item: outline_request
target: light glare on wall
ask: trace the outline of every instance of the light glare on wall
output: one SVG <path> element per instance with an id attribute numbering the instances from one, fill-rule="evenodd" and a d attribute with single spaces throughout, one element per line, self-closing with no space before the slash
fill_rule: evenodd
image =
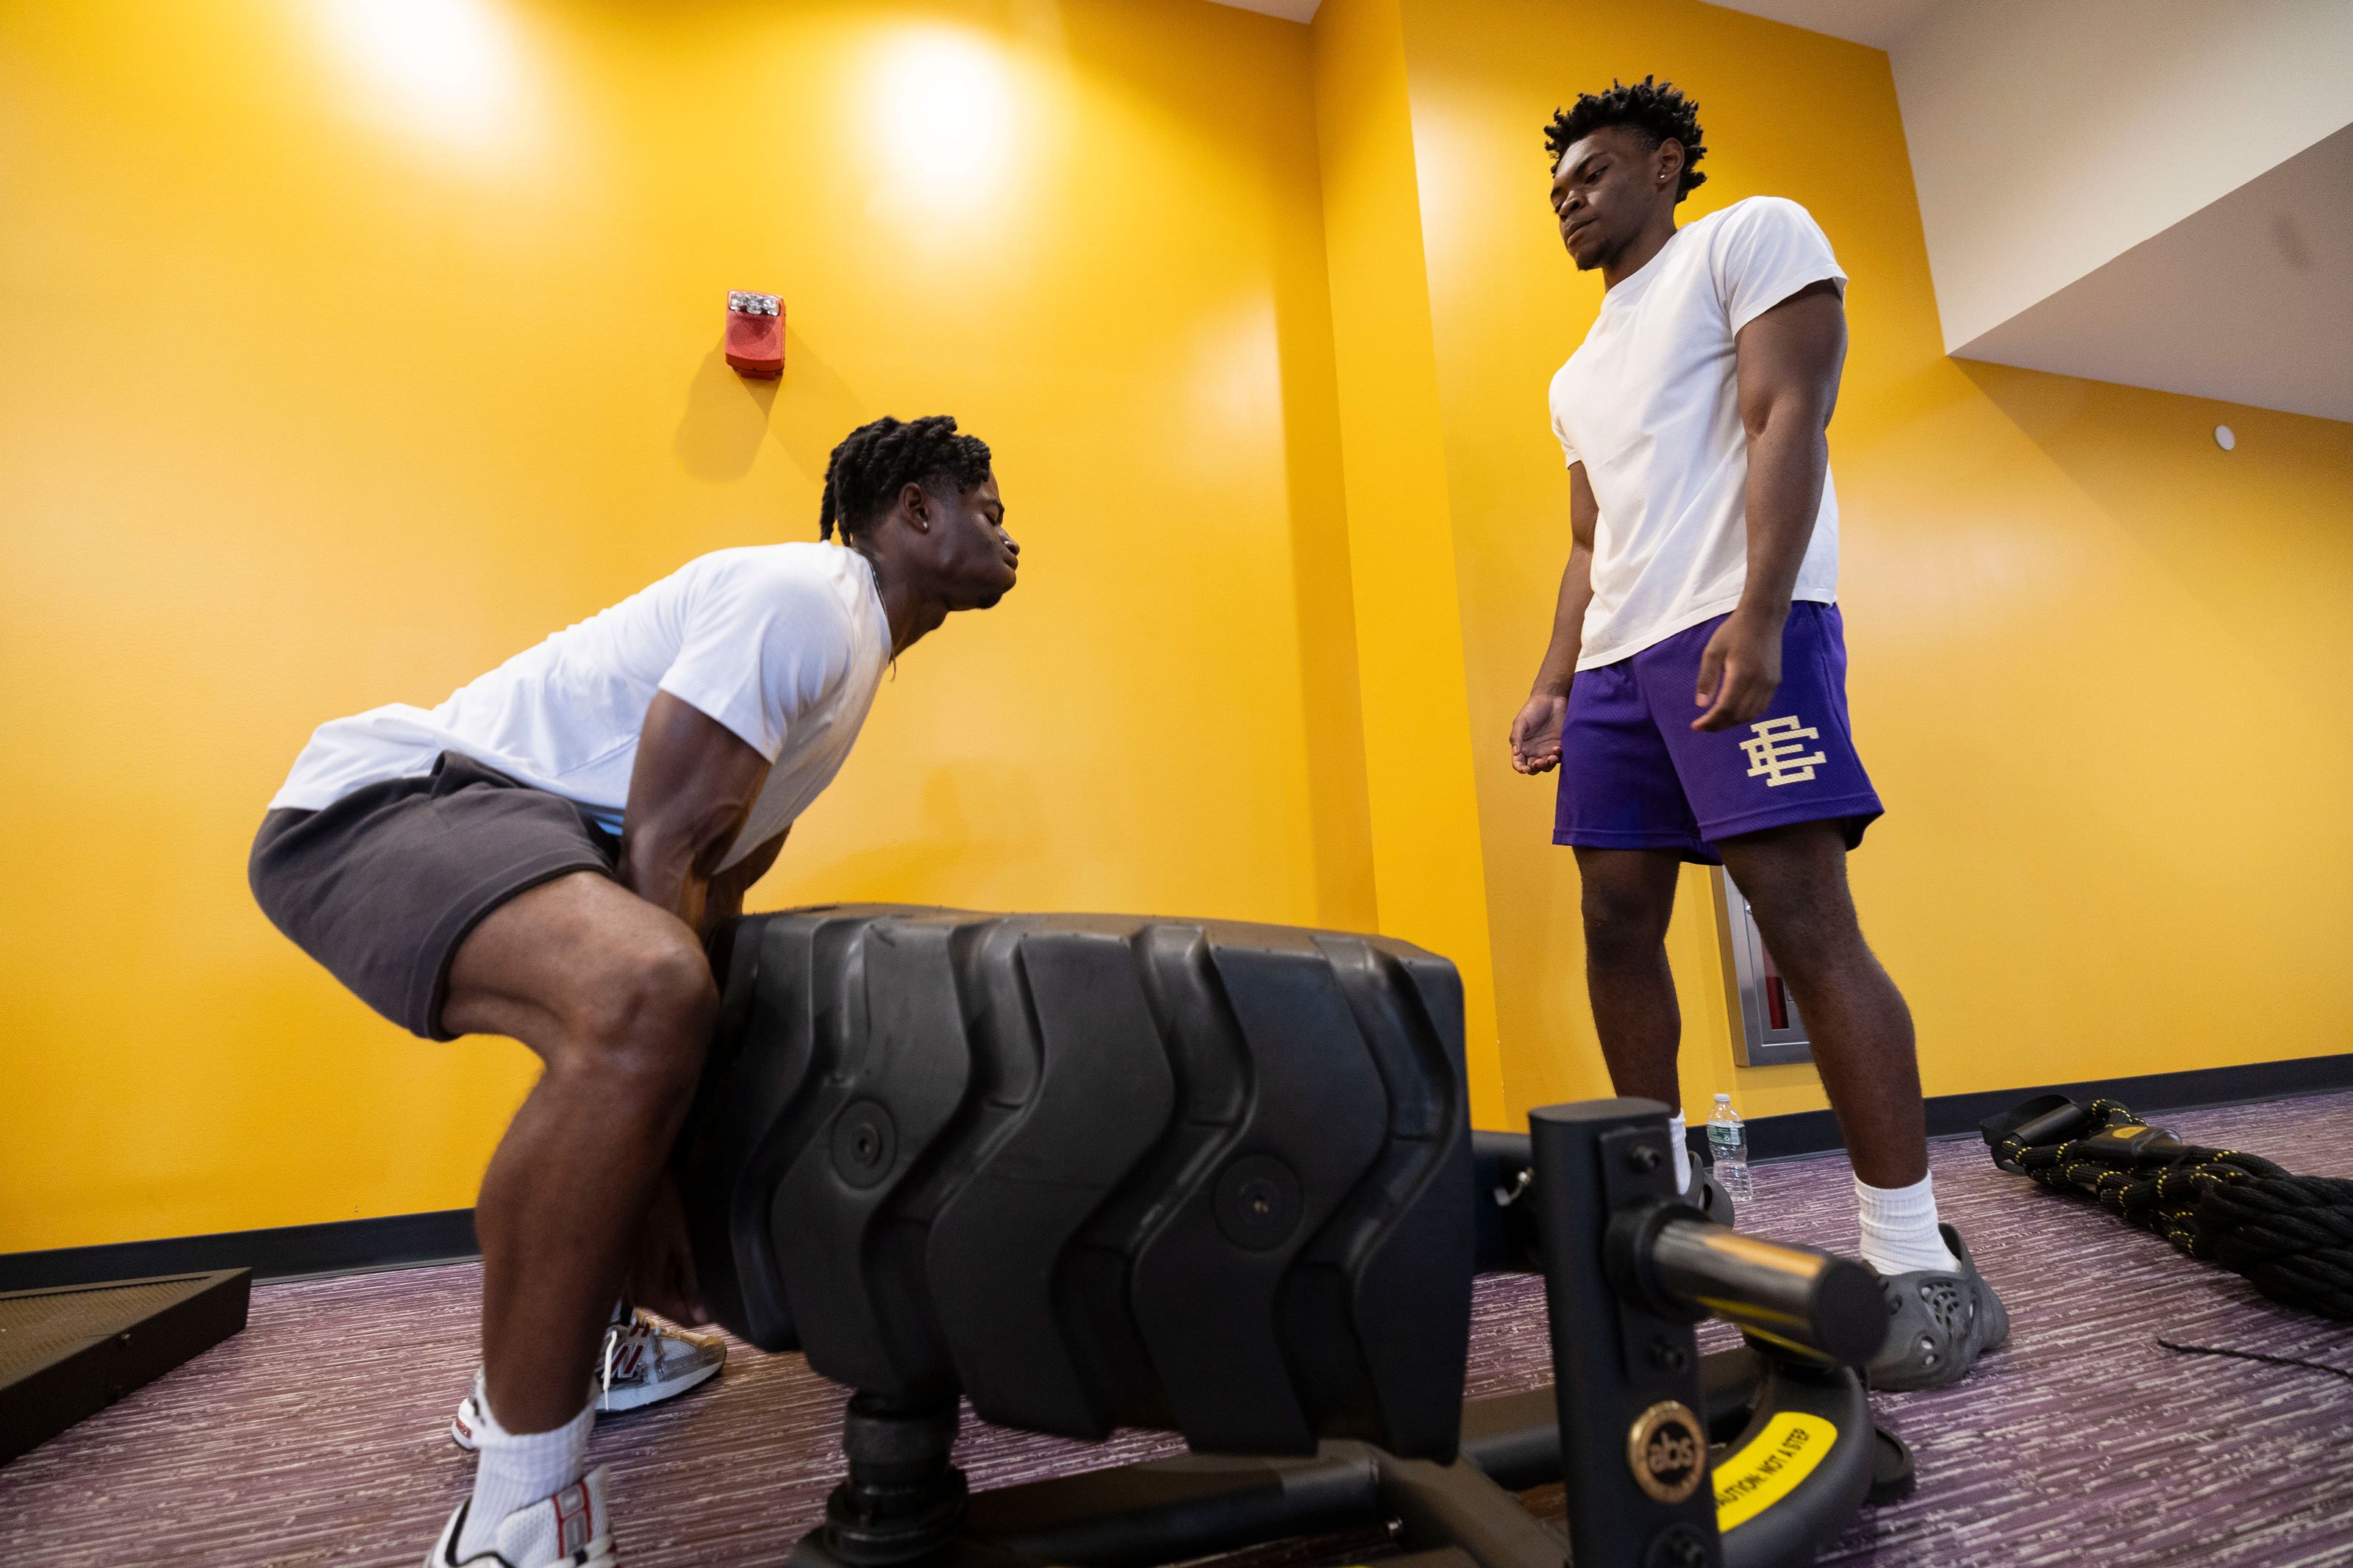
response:
<path id="1" fill-rule="evenodd" d="M 511 130 L 518 90 L 518 52 L 509 19 L 492 0 L 325 0 L 319 9 L 332 40 L 350 66 L 377 87 L 376 107 L 389 112 L 405 128 L 475 144 L 496 139 Z"/>
<path id="2" fill-rule="evenodd" d="M 879 63 L 876 94 L 881 145 L 887 155 L 896 195 L 918 197 L 925 207 L 973 205 L 992 194 L 1005 173 L 1012 140 L 1014 102 L 1006 64 L 997 52 L 977 38 L 959 33 L 928 32 L 910 36 L 885 50 Z"/>

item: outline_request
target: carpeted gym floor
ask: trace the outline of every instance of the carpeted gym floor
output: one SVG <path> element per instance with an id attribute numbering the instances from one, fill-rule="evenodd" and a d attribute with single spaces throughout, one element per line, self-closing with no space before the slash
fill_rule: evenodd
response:
<path id="1" fill-rule="evenodd" d="M 1863 1514 L 1823 1562 L 1948 1568 L 1977 1564 L 2353 1564 L 2353 1383 L 2318 1372 L 2168 1352 L 2156 1336 L 2353 1366 L 2353 1329 L 2273 1307 L 2235 1277 L 2179 1257 L 2158 1239 L 1995 1170 L 1975 1140 L 1936 1146 L 1939 1197 L 2012 1309 L 2015 1341 L 1957 1390 L 1881 1398 L 1880 1419 L 1911 1442 L 1920 1461 L 1913 1500 Z M 257 1288 L 248 1331 L 0 1470 L 0 1563 L 14 1568 L 129 1568 L 135 1564 L 414 1568 L 469 1482 L 471 1466 L 443 1433 L 473 1366 L 475 1268 L 459 1266 Z M 609 1421 L 595 1434 L 591 1461 L 612 1467 L 622 1556 L 628 1568 L 776 1563 L 817 1517 L 832 1479 L 839 1394 L 793 1357 L 765 1358 L 740 1346 L 723 1380 L 673 1405 Z M 2189 1139 L 2258 1152 L 2303 1174 L 2353 1175 L 2344 1135 L 2353 1094 L 2158 1118 Z M 1843 1158 L 1832 1154 L 1762 1167 L 1743 1228 L 1851 1250 L 1853 1226 Z M 1549 1376 L 1538 1281 L 1494 1278 L 1481 1284 L 1470 1384 L 1473 1395 L 1527 1387 Z M 976 1488 L 1138 1458 L 1172 1447 L 1163 1436 L 1134 1433 L 1097 1447 L 968 1426 L 959 1455 Z M 1557 1488 L 1529 1500 L 1558 1515 Z"/>

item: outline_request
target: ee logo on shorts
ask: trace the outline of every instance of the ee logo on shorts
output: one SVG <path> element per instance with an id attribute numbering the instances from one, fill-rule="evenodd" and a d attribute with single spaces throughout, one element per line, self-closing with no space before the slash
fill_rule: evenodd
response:
<path id="1" fill-rule="evenodd" d="M 1754 737 L 1739 742 L 1752 763 L 1746 776 L 1766 778 L 1767 788 L 1815 779 L 1814 765 L 1827 762 L 1826 755 L 1819 751 L 1801 755 L 1804 741 L 1820 738 L 1818 728 L 1801 727 L 1798 717 L 1791 715 L 1756 722 L 1750 726 Z"/>

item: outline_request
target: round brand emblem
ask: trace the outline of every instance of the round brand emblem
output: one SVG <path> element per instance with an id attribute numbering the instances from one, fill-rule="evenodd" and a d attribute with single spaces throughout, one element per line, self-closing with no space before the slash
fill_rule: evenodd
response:
<path id="1" fill-rule="evenodd" d="M 1678 1401 L 1662 1401 L 1645 1409 L 1630 1428 L 1627 1458 L 1634 1479 L 1645 1494 L 1661 1503 L 1675 1504 L 1687 1500 L 1696 1489 L 1705 1471 L 1706 1446 L 1704 1435 L 1692 1409 Z"/>

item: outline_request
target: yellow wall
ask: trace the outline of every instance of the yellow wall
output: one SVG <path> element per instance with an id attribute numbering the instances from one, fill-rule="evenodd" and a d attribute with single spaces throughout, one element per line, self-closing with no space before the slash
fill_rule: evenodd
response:
<path id="1" fill-rule="evenodd" d="M 1567 263 L 1546 207 L 1542 126 L 1576 92 L 1656 72 L 1699 100 L 1710 150 L 1689 216 L 1764 192 L 1799 199 L 1820 219 L 1850 274 L 1851 357 L 1831 443 L 1841 505 L 1852 701 L 1860 743 L 1889 810 L 1852 865 L 1867 931 L 1913 1003 L 1930 1094 L 2330 1053 L 2353 1048 L 2353 992 L 2341 984 L 2343 933 L 2353 925 L 2353 823 L 2344 812 L 2353 718 L 2328 692 L 2353 595 L 2353 427 L 1946 359 L 1887 59 L 1883 53 L 1688 0 L 1630 6 L 1571 0 L 1405 0 L 1404 26 L 1457 555 L 1507 1095 L 1513 1110 L 1607 1089 L 1583 991 L 1574 863 L 1548 844 L 1553 788 L 1512 773 L 1502 737 L 1540 658 L 1567 540 L 1567 483 L 1544 409 L 1546 381 L 1594 319 L 1602 286 Z M 1735 1069 L 1704 875 L 1688 870 L 1671 949 L 1686 1009 L 1686 1108 L 1728 1089 L 1747 1115 L 1822 1106 L 1810 1068 Z M 2209 433 L 2227 419 L 2242 443 L 2225 455 Z"/>
<path id="2" fill-rule="evenodd" d="M 1931 1092 L 2313 1054 L 2353 1047 L 2336 949 L 2353 912 L 2353 833 L 2341 808 L 2353 734 L 2329 681 L 2353 584 L 2353 430 L 1944 359 L 1885 57 L 1690 1 L 1327 0 L 1313 29 L 1189 0 L 747 0 L 649 8 L 568 0 L 239 0 L 199 8 L 93 0 L 0 9 L 0 722 L 12 743 L 0 796 L 14 853 L 0 908 L 1 1251 L 462 1205 L 533 1066 L 511 1043 L 419 1044 L 371 1016 L 264 923 L 242 882 L 251 827 L 311 725 L 380 700 L 423 701 L 708 548 L 810 533 L 826 450 L 863 418 L 948 409 L 994 443 L 1027 568 L 1016 595 L 914 651 L 754 905 L 851 898 L 1205 913 L 1392 931 L 1448 952 L 1464 969 L 1481 1120 L 1605 1087 L 1582 997 L 1572 862 L 1548 845 L 1550 787 L 1509 773 L 1501 739 L 1535 665 L 1566 540 L 1566 484 L 1543 416 L 1544 382 L 1589 322 L 1600 289 L 1564 260 L 1542 202 L 1541 121 L 1578 89 L 1655 69 L 1695 91 L 1715 147 L 1694 213 L 1763 190 L 1810 205 L 1852 272 L 1853 358 L 1834 432 L 1857 726 L 1891 812 L 1854 866 L 1869 930 L 1915 1004 Z M 1691 1097 L 1732 1086 L 1751 1114 L 1820 1104 L 1806 1070 L 1734 1071 L 1704 899 L 1690 898 L 1672 941 L 1687 1001 Z M 791 367 L 774 387 L 739 382 L 716 353 L 723 291 L 784 292 Z"/>
<path id="3" fill-rule="evenodd" d="M 520 647 L 715 546 L 813 534 L 828 448 L 862 419 L 948 410 L 995 445 L 1026 572 L 1001 609 L 955 623 L 904 660 L 858 752 L 754 899 L 768 905 L 849 897 L 1187 912 L 1356 926 L 1372 921 L 1330 356 L 1306 30 L 1208 5 L 1081 3 L 586 5 L 491 0 L 251 0 L 197 7 L 96 1 L 0 10 L 0 665 L 11 877 L 0 907 L 0 1066 L 11 1107 L 0 1135 L 0 1250 L 460 1206 L 533 1068 L 511 1042 L 424 1045 L 373 1016 L 265 923 L 244 888 L 245 848 L 265 802 L 315 722 L 388 700 L 428 702 Z M 750 286 L 786 295 L 791 368 L 776 387 L 739 382 L 718 357 L 724 290 Z"/>
<path id="4" fill-rule="evenodd" d="M 1467 1051 L 1473 1114 L 1485 1125 L 1504 1122 L 1503 1063 L 1488 957 L 1490 943 L 1454 561 L 1420 221 L 1415 195 L 1415 153 L 1398 0 L 1328 0 L 1315 26 L 1314 84 L 1322 155 L 1324 206 L 1364 731 L 1372 858 L 1381 928 L 1453 957 L 1464 979 Z"/>

